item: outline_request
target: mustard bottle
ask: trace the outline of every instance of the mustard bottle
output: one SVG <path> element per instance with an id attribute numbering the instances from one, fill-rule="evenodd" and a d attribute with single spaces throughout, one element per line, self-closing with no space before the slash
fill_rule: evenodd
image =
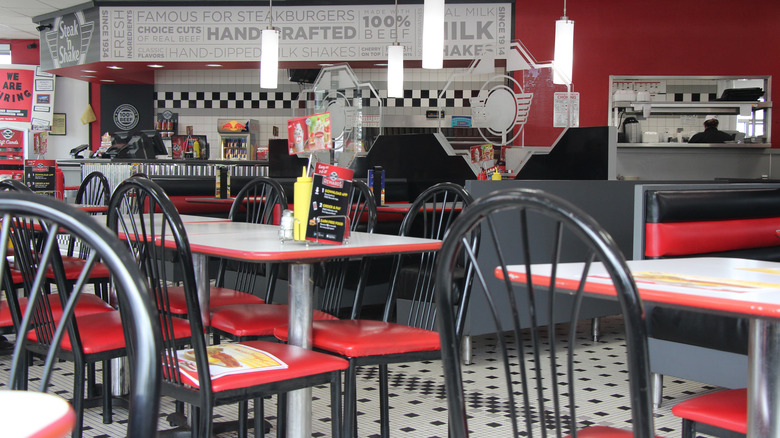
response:
<path id="1" fill-rule="evenodd" d="M 303 168 L 302 175 L 298 177 L 294 185 L 294 240 L 305 240 L 307 226 L 310 207 L 310 203 L 312 187 L 312 177 L 307 176 L 306 168 Z"/>
<path id="2" fill-rule="evenodd" d="M 201 156 L 200 144 L 198 140 L 199 139 L 195 139 L 193 145 L 193 154 L 194 158 L 200 158 Z"/>

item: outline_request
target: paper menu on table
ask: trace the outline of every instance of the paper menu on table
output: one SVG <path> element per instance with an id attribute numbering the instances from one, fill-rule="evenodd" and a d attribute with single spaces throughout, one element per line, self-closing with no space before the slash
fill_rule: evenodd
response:
<path id="1" fill-rule="evenodd" d="M 265 351 L 256 349 L 242 344 L 221 344 L 207 347 L 207 353 L 211 380 L 228 375 L 250 372 L 286 369 L 288 365 L 275 356 Z M 197 374 L 197 367 L 193 349 L 177 351 L 177 358 L 182 374 L 194 384 L 198 385 Z"/>

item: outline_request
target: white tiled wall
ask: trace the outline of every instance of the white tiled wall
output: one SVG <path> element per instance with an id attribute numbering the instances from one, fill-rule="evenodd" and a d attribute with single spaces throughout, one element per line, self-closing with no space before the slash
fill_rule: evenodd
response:
<path id="1" fill-rule="evenodd" d="M 259 70 L 206 70 L 157 71 L 155 77 L 155 89 L 156 93 L 172 91 L 209 92 L 219 91 L 248 92 L 297 92 L 311 87 L 290 82 L 287 77 L 287 70 L 280 70 L 278 90 L 260 90 L 259 85 Z M 177 108 L 164 108 L 157 106 L 156 113 L 167 109 L 177 113 L 179 134 L 185 133 L 185 126 L 193 126 L 195 134 L 207 135 L 209 142 L 212 146 L 212 158 L 219 158 L 214 156 L 215 147 L 218 143 L 217 118 L 236 118 L 257 119 L 260 123 L 260 137 L 259 144 L 264 145 L 272 138 L 286 138 L 286 120 L 293 116 L 291 109 L 242 109 L 220 110 Z M 405 69 L 404 90 L 434 90 L 436 94 L 444 88 L 454 73 L 461 73 L 463 69 L 426 70 L 422 69 Z M 477 75 L 459 76 L 453 80 L 448 89 L 465 90 L 478 90 L 495 76 L 504 74 L 503 68 L 497 68 L 494 73 Z M 382 98 L 386 98 L 386 71 L 383 67 L 370 69 L 357 69 L 353 71 L 361 82 L 370 82 Z M 424 115 L 428 106 L 416 107 L 397 107 L 383 108 L 387 116 L 401 115 Z M 470 108 L 447 108 L 448 115 L 470 115 Z M 278 137 L 273 136 L 273 127 L 278 128 Z"/>

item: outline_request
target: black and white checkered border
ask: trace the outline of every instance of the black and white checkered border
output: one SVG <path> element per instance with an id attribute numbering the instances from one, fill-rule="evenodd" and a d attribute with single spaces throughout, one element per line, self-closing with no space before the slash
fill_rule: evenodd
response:
<path id="1" fill-rule="evenodd" d="M 155 104 L 157 109 L 290 109 L 298 103 L 299 92 L 290 91 L 268 92 L 180 91 L 156 91 L 155 96 Z M 443 98 L 438 98 L 440 90 L 405 90 L 403 98 L 386 98 L 386 91 L 382 90 L 379 99 L 383 100 L 384 107 L 438 108 L 440 103 L 442 108 L 457 108 L 470 107 L 470 99 L 477 96 L 479 90 L 446 90 Z M 362 105 L 366 107 L 373 106 L 378 106 L 377 98 L 371 97 L 367 90 L 362 90 Z M 354 98 L 355 90 L 347 90 L 343 94 L 348 98 Z"/>

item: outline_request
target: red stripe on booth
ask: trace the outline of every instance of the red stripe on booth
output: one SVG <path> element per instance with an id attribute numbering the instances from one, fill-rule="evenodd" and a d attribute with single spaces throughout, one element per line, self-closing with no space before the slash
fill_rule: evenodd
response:
<path id="1" fill-rule="evenodd" d="M 671 223 L 646 223 L 645 238 L 645 257 L 653 257 L 676 256 L 772 246 L 780 245 L 780 240 L 777 236 L 777 231 L 780 227 L 780 218 L 762 218 L 760 219 L 746 219 L 722 221 L 706 221 Z"/>

